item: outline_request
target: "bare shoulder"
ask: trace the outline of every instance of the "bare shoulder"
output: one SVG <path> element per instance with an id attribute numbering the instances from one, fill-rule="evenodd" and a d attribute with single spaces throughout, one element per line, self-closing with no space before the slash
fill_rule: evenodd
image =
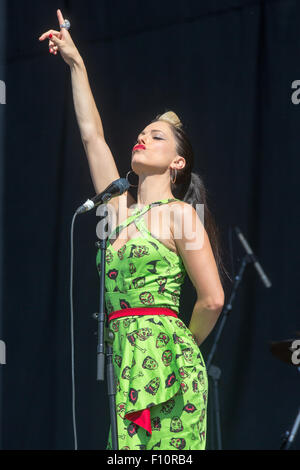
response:
<path id="1" fill-rule="evenodd" d="M 192 250 L 195 255 L 195 250 L 200 250 L 208 243 L 207 235 L 204 224 L 204 208 L 202 204 L 197 205 L 196 209 L 190 204 L 180 200 L 176 207 L 172 220 L 172 230 L 175 243 L 178 251 L 182 254 L 187 250 Z"/>
<path id="2" fill-rule="evenodd" d="M 183 229 L 186 224 L 187 227 L 194 226 L 199 223 L 203 220 L 202 207 L 199 203 L 199 207 L 197 207 L 197 210 L 190 204 L 184 201 L 175 201 L 170 204 L 170 207 L 172 216 L 171 218 L 173 231 L 175 228 L 179 229 L 179 228 Z"/>

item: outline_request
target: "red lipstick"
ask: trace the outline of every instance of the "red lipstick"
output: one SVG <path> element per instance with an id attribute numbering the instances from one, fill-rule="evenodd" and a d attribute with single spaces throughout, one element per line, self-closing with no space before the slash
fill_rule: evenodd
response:
<path id="1" fill-rule="evenodd" d="M 143 145 L 141 144 L 137 144 L 139 145 L 135 145 L 133 148 L 133 152 L 136 150 L 143 149 L 147 148 Z"/>

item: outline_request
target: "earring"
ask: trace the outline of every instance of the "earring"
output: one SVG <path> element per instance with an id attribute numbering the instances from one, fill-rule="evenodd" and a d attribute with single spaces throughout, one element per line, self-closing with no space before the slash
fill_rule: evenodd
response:
<path id="1" fill-rule="evenodd" d="M 130 184 L 129 179 L 128 181 L 128 177 L 129 173 L 133 172 L 133 170 L 129 170 L 126 175 L 126 178 L 129 183 L 131 187 L 138 187 L 138 185 L 134 185 Z"/>
<path id="2" fill-rule="evenodd" d="M 175 173 L 175 179 L 173 179 L 172 169 L 173 170 L 171 167 L 171 173 L 170 171 L 171 175 L 171 180 L 172 184 L 174 184 L 176 180 L 177 176 L 177 169 L 174 169 Z"/>

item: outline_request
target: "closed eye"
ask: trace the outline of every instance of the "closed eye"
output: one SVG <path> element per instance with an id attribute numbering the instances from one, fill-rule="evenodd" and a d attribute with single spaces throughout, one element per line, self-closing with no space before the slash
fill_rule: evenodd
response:
<path id="1" fill-rule="evenodd" d="M 163 140 L 165 139 L 155 136 L 154 139 Z M 134 145 L 138 144 L 138 141 L 136 141 L 135 140 Z"/>

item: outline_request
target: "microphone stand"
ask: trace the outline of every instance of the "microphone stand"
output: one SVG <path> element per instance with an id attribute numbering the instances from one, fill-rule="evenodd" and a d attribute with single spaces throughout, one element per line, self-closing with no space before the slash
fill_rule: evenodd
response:
<path id="1" fill-rule="evenodd" d="M 218 326 L 213 345 L 210 352 L 206 363 L 206 367 L 208 372 L 208 376 L 212 378 L 213 382 L 213 390 L 214 404 L 213 415 L 215 419 L 216 432 L 217 442 L 217 450 L 222 450 L 221 425 L 220 420 L 220 416 L 219 393 L 218 395 L 219 388 L 218 383 L 221 376 L 221 369 L 215 365 L 211 365 L 212 360 L 215 354 L 220 337 L 228 317 L 231 311 L 238 287 L 242 280 L 245 268 L 246 268 L 247 264 L 251 262 L 251 258 L 247 253 L 243 258 L 240 268 L 237 275 L 236 275 L 231 295 L 229 301 L 225 307 L 222 312 L 222 317 L 221 321 Z M 214 439 L 212 439 L 212 447 L 214 447 Z"/>
<path id="2" fill-rule="evenodd" d="M 287 430 L 284 435 L 282 443 L 280 447 L 280 450 L 289 450 L 293 442 L 300 426 L 300 406 L 299 408 L 296 417 L 291 430 L 289 431 Z M 297 369 L 299 373 L 300 371 L 300 365 Z"/>
<path id="3" fill-rule="evenodd" d="M 104 301 L 105 279 L 106 247 L 106 239 L 102 224 L 100 222 L 100 240 L 95 243 L 97 249 L 101 250 L 100 290 L 99 295 L 99 312 L 93 314 L 93 318 L 97 320 L 97 335 L 98 339 L 97 350 L 97 381 L 104 381 L 104 372 L 105 356 L 107 356 L 107 383 L 111 423 L 111 428 L 112 446 L 113 450 L 118 450 L 118 444 L 116 404 L 116 379 L 114 374 L 113 359 L 113 350 L 114 332 L 108 328 L 108 321 L 105 309 Z M 127 177 L 125 178 L 119 178 L 111 183 L 105 190 L 91 199 L 89 199 L 77 209 L 76 214 L 80 214 L 88 211 L 99 205 L 100 206 L 107 203 L 112 197 L 119 196 L 129 189 L 130 185 Z M 108 215 L 106 211 L 105 217 Z"/>
<path id="4" fill-rule="evenodd" d="M 266 275 L 247 241 L 238 227 L 234 227 L 238 237 L 246 252 L 242 260 L 238 273 L 235 277 L 232 292 L 229 301 L 222 312 L 222 318 L 217 329 L 213 345 L 210 352 L 206 365 L 208 376 L 212 378 L 213 382 L 214 410 L 212 410 L 213 415 L 215 418 L 216 431 L 217 437 L 217 450 L 222 450 L 221 425 L 220 420 L 219 389 L 219 380 L 221 376 L 221 369 L 214 365 L 210 365 L 215 354 L 220 337 L 230 312 L 232 311 L 234 301 L 236 296 L 237 290 L 242 280 L 245 269 L 248 263 L 252 263 L 257 271 L 265 287 L 268 288 L 272 285 L 270 281 Z M 214 437 L 212 433 L 212 446 L 214 446 Z"/>
<path id="5" fill-rule="evenodd" d="M 104 236 L 104 230 L 102 230 L 102 224 L 100 223 L 101 234 L 100 235 L 100 240 L 95 243 L 96 248 L 101 250 L 100 288 L 99 297 L 99 312 L 93 315 L 96 320 L 97 318 L 97 335 L 98 339 L 97 352 L 97 381 L 104 381 L 104 374 L 105 354 L 107 361 L 107 386 L 109 402 L 111 429 L 112 447 L 113 450 L 118 450 L 118 437 L 116 406 L 116 381 L 114 373 L 113 360 L 113 350 L 114 332 L 108 328 L 107 317 L 105 310 L 104 300 L 105 278 L 106 248 L 106 243 L 107 239 Z"/>

